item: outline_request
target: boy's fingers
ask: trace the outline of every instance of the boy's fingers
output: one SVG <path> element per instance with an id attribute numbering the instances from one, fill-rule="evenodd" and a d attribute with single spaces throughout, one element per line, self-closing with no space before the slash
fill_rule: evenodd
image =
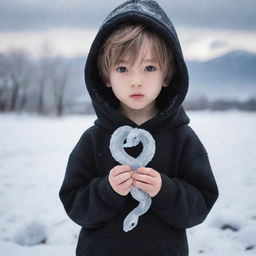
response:
<path id="1" fill-rule="evenodd" d="M 154 177 L 158 177 L 159 173 L 153 169 L 151 168 L 139 168 L 137 173 L 147 175 Z"/>
<path id="2" fill-rule="evenodd" d="M 135 173 L 132 175 L 133 179 L 134 179 L 138 181 L 139 181 L 150 184 L 154 184 L 155 179 L 154 178 L 154 177 L 147 175 L 143 174 L 139 174 Z"/>
<path id="3" fill-rule="evenodd" d="M 125 187 L 123 188 L 128 188 L 133 184 L 133 180 L 131 179 L 129 179 L 127 180 L 121 184 L 119 184 Z"/>
<path id="4" fill-rule="evenodd" d="M 152 189 L 152 185 L 137 181 L 134 181 L 133 184 L 137 187 L 143 190 L 144 191 L 148 192 Z"/>
<path id="5" fill-rule="evenodd" d="M 119 174 L 118 167 L 119 169 L 119 165 L 115 166 L 111 171 L 111 175 L 114 176 L 118 175 Z"/>
<path id="6" fill-rule="evenodd" d="M 122 168 L 122 172 L 129 171 L 131 170 L 131 167 L 127 165 L 123 165 Z"/>
<path id="7" fill-rule="evenodd" d="M 124 173 L 123 173 L 117 176 L 116 176 L 115 180 L 116 179 L 117 184 L 120 184 L 131 178 L 132 173 L 130 172 L 126 172 Z"/>
<path id="8" fill-rule="evenodd" d="M 128 165 L 122 165 L 124 166 L 120 165 L 115 166 L 112 170 L 112 175 L 115 176 L 116 176 L 122 173 L 127 172 L 131 169 Z"/>

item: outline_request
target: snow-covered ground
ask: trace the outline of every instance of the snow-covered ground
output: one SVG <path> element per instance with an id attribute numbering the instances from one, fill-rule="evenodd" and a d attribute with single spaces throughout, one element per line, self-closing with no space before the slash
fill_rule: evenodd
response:
<path id="1" fill-rule="evenodd" d="M 62 182 L 69 154 L 84 130 L 93 124 L 95 116 L 68 116 L 61 118 L 50 118 L 24 115 L 2 114 L 0 120 L 0 254 L 4 256 L 44 256 L 48 255 L 61 256 L 75 255 L 75 249 L 80 227 L 74 223 L 68 218 L 58 197 L 58 192 Z M 236 111 L 222 112 L 204 112 L 188 112 L 192 127 L 196 132 L 207 149 L 214 174 L 219 187 L 220 195 L 218 200 L 205 222 L 198 226 L 187 230 L 190 250 L 190 256 L 205 255 L 209 256 L 246 255 L 256 255 L 256 135 L 256 114 Z M 34 246 L 22 246 L 17 243 L 33 244 L 33 239 L 44 242 Z"/>

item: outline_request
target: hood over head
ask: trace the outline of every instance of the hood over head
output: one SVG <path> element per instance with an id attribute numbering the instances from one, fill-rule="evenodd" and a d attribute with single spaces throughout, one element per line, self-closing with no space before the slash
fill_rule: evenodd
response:
<path id="1" fill-rule="evenodd" d="M 118 109 L 119 102 L 113 93 L 111 88 L 106 87 L 99 74 L 97 67 L 97 58 L 101 47 L 104 43 L 109 35 L 120 26 L 130 24 L 141 24 L 155 31 L 158 35 L 164 39 L 174 54 L 176 65 L 176 72 L 171 81 L 169 87 L 163 87 L 157 99 L 157 105 L 159 109 L 159 113 L 154 117 L 143 124 L 139 126 L 150 131 L 170 128 L 189 123 L 189 119 L 186 114 L 181 104 L 184 100 L 188 89 L 188 71 L 185 63 L 177 34 L 172 23 L 166 14 L 156 1 L 146 0 L 130 0 L 120 5 L 111 12 L 104 21 L 97 34 L 91 46 L 87 59 L 85 67 L 85 82 L 98 118 L 94 123 L 112 130 L 122 125 L 129 125 L 133 127 L 137 126 L 134 122 L 119 112 Z"/>

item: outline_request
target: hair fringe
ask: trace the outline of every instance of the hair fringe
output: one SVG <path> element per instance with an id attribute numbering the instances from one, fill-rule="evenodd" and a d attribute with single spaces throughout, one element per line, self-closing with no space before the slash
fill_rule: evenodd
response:
<path id="1" fill-rule="evenodd" d="M 100 49 L 97 61 L 97 66 L 99 74 L 103 81 L 106 83 L 108 82 L 109 72 L 112 67 L 118 65 L 123 58 L 128 55 L 131 67 L 135 62 L 138 57 L 140 49 L 143 43 L 145 36 L 147 36 L 151 43 L 152 50 L 154 57 L 163 71 L 165 76 L 164 83 L 169 84 L 173 76 L 176 71 L 175 64 L 175 59 L 173 54 L 171 50 L 163 39 L 153 31 L 143 25 L 125 25 L 112 32 L 107 39 Z"/>

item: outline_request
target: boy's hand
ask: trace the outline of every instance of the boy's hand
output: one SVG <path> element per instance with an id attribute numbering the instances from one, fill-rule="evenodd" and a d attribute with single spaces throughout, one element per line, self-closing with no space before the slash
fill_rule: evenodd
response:
<path id="1" fill-rule="evenodd" d="M 148 168 L 142 167 L 137 170 L 137 173 L 132 173 L 133 185 L 134 185 L 139 188 L 146 192 L 152 197 L 156 196 L 159 192 L 162 186 L 162 180 L 161 176 L 158 172 L 151 168 Z"/>
<path id="2" fill-rule="evenodd" d="M 126 196 L 130 191 L 133 186 L 133 181 L 131 176 L 132 174 L 131 167 L 126 165 L 118 165 L 111 169 L 109 174 L 108 179 L 114 191 L 118 193 L 119 195 Z"/>

